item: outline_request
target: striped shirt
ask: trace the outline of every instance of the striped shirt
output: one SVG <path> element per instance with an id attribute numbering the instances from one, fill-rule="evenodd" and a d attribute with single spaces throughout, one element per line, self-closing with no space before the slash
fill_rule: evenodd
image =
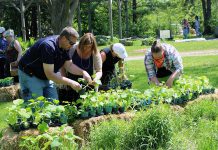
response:
<path id="1" fill-rule="evenodd" d="M 175 47 L 174 47 L 171 45 L 163 43 L 164 44 L 161 44 L 164 50 L 165 57 L 163 65 L 166 69 L 171 71 L 172 72 L 176 72 L 174 71 L 181 72 L 182 74 L 183 70 L 182 59 Z M 151 49 L 149 49 L 146 54 L 144 59 L 144 63 L 145 67 L 149 80 L 153 77 L 156 77 L 157 69 L 157 68 L 154 63 L 151 51 Z"/>

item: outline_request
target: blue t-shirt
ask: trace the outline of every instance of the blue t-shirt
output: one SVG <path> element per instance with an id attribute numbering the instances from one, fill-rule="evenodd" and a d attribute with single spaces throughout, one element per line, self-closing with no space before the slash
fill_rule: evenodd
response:
<path id="1" fill-rule="evenodd" d="M 30 73 L 35 76 L 43 80 L 47 80 L 47 78 L 44 72 L 43 65 L 43 63 L 48 64 L 54 64 L 54 71 L 55 73 L 59 71 L 60 68 L 64 65 L 65 61 L 71 60 L 67 51 L 60 48 L 59 49 L 58 41 L 58 37 L 60 36 L 51 36 L 49 37 L 43 38 L 39 40 L 31 47 L 30 47 L 22 57 L 19 63 L 19 68 L 25 72 L 28 73 Z"/>

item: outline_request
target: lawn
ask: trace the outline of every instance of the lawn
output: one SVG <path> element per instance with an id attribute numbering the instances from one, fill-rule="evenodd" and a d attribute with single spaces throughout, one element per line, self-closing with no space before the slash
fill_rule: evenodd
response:
<path id="1" fill-rule="evenodd" d="M 204 41 L 186 42 L 182 42 L 166 41 L 166 43 L 171 44 L 176 47 L 179 52 L 186 52 L 202 50 L 218 50 L 218 40 L 207 40 L 209 41 Z M 140 56 L 144 55 L 144 50 L 149 48 L 151 46 L 141 46 L 141 40 L 137 40 L 133 41 L 133 46 L 126 46 L 126 49 L 130 57 L 131 56 Z M 109 47 L 109 45 L 105 46 L 100 46 L 97 48 L 101 49 L 105 47 Z M 117 42 L 119 41 L 114 41 Z"/>

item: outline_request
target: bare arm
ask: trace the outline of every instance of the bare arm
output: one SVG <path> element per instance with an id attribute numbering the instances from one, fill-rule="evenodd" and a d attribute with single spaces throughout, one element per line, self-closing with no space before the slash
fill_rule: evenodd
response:
<path id="1" fill-rule="evenodd" d="M 102 62 L 103 63 L 104 63 L 106 59 L 106 55 L 105 52 L 102 51 L 100 54 L 101 54 Z"/>
<path id="2" fill-rule="evenodd" d="M 65 69 L 69 72 L 76 75 L 83 75 L 83 78 L 89 83 L 93 82 L 92 81 L 92 80 L 89 74 L 85 71 L 80 68 L 73 63 L 72 60 L 68 60 L 70 61 L 65 61 L 64 66 Z"/>
<path id="3" fill-rule="evenodd" d="M 16 40 L 15 41 L 14 45 L 15 49 L 19 52 L 18 53 L 17 61 L 18 63 L 21 58 L 22 54 L 22 49 L 19 42 Z"/>
<path id="4" fill-rule="evenodd" d="M 173 72 L 167 81 L 166 84 L 169 88 L 171 88 L 173 84 L 173 81 L 181 75 L 181 72 L 180 71 L 176 71 L 174 72 Z"/>
<path id="5" fill-rule="evenodd" d="M 156 84 L 157 85 L 161 84 L 160 83 L 156 76 L 155 76 L 151 78 L 150 77 L 150 82 Z"/>
<path id="6" fill-rule="evenodd" d="M 47 64 L 43 63 L 43 67 L 46 77 L 50 80 L 54 81 L 56 83 L 67 85 L 71 86 L 72 88 L 76 90 L 80 90 L 81 89 L 81 85 L 79 83 L 67 78 L 60 75 L 56 73 L 54 73 L 54 64 Z"/>

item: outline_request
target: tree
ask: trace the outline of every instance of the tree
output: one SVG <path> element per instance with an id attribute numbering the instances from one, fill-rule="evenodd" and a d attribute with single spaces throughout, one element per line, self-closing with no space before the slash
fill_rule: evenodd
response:
<path id="1" fill-rule="evenodd" d="M 204 34 L 211 34 L 212 32 L 211 25 L 210 27 L 211 12 L 211 0 L 202 0 L 203 15 L 204 17 Z"/>
<path id="2" fill-rule="evenodd" d="M 62 29 L 67 26 L 71 26 L 73 21 L 74 14 L 77 8 L 79 0 L 46 0 L 46 2 L 48 5 L 49 10 L 51 18 L 51 26 L 54 34 L 59 34 Z"/>

